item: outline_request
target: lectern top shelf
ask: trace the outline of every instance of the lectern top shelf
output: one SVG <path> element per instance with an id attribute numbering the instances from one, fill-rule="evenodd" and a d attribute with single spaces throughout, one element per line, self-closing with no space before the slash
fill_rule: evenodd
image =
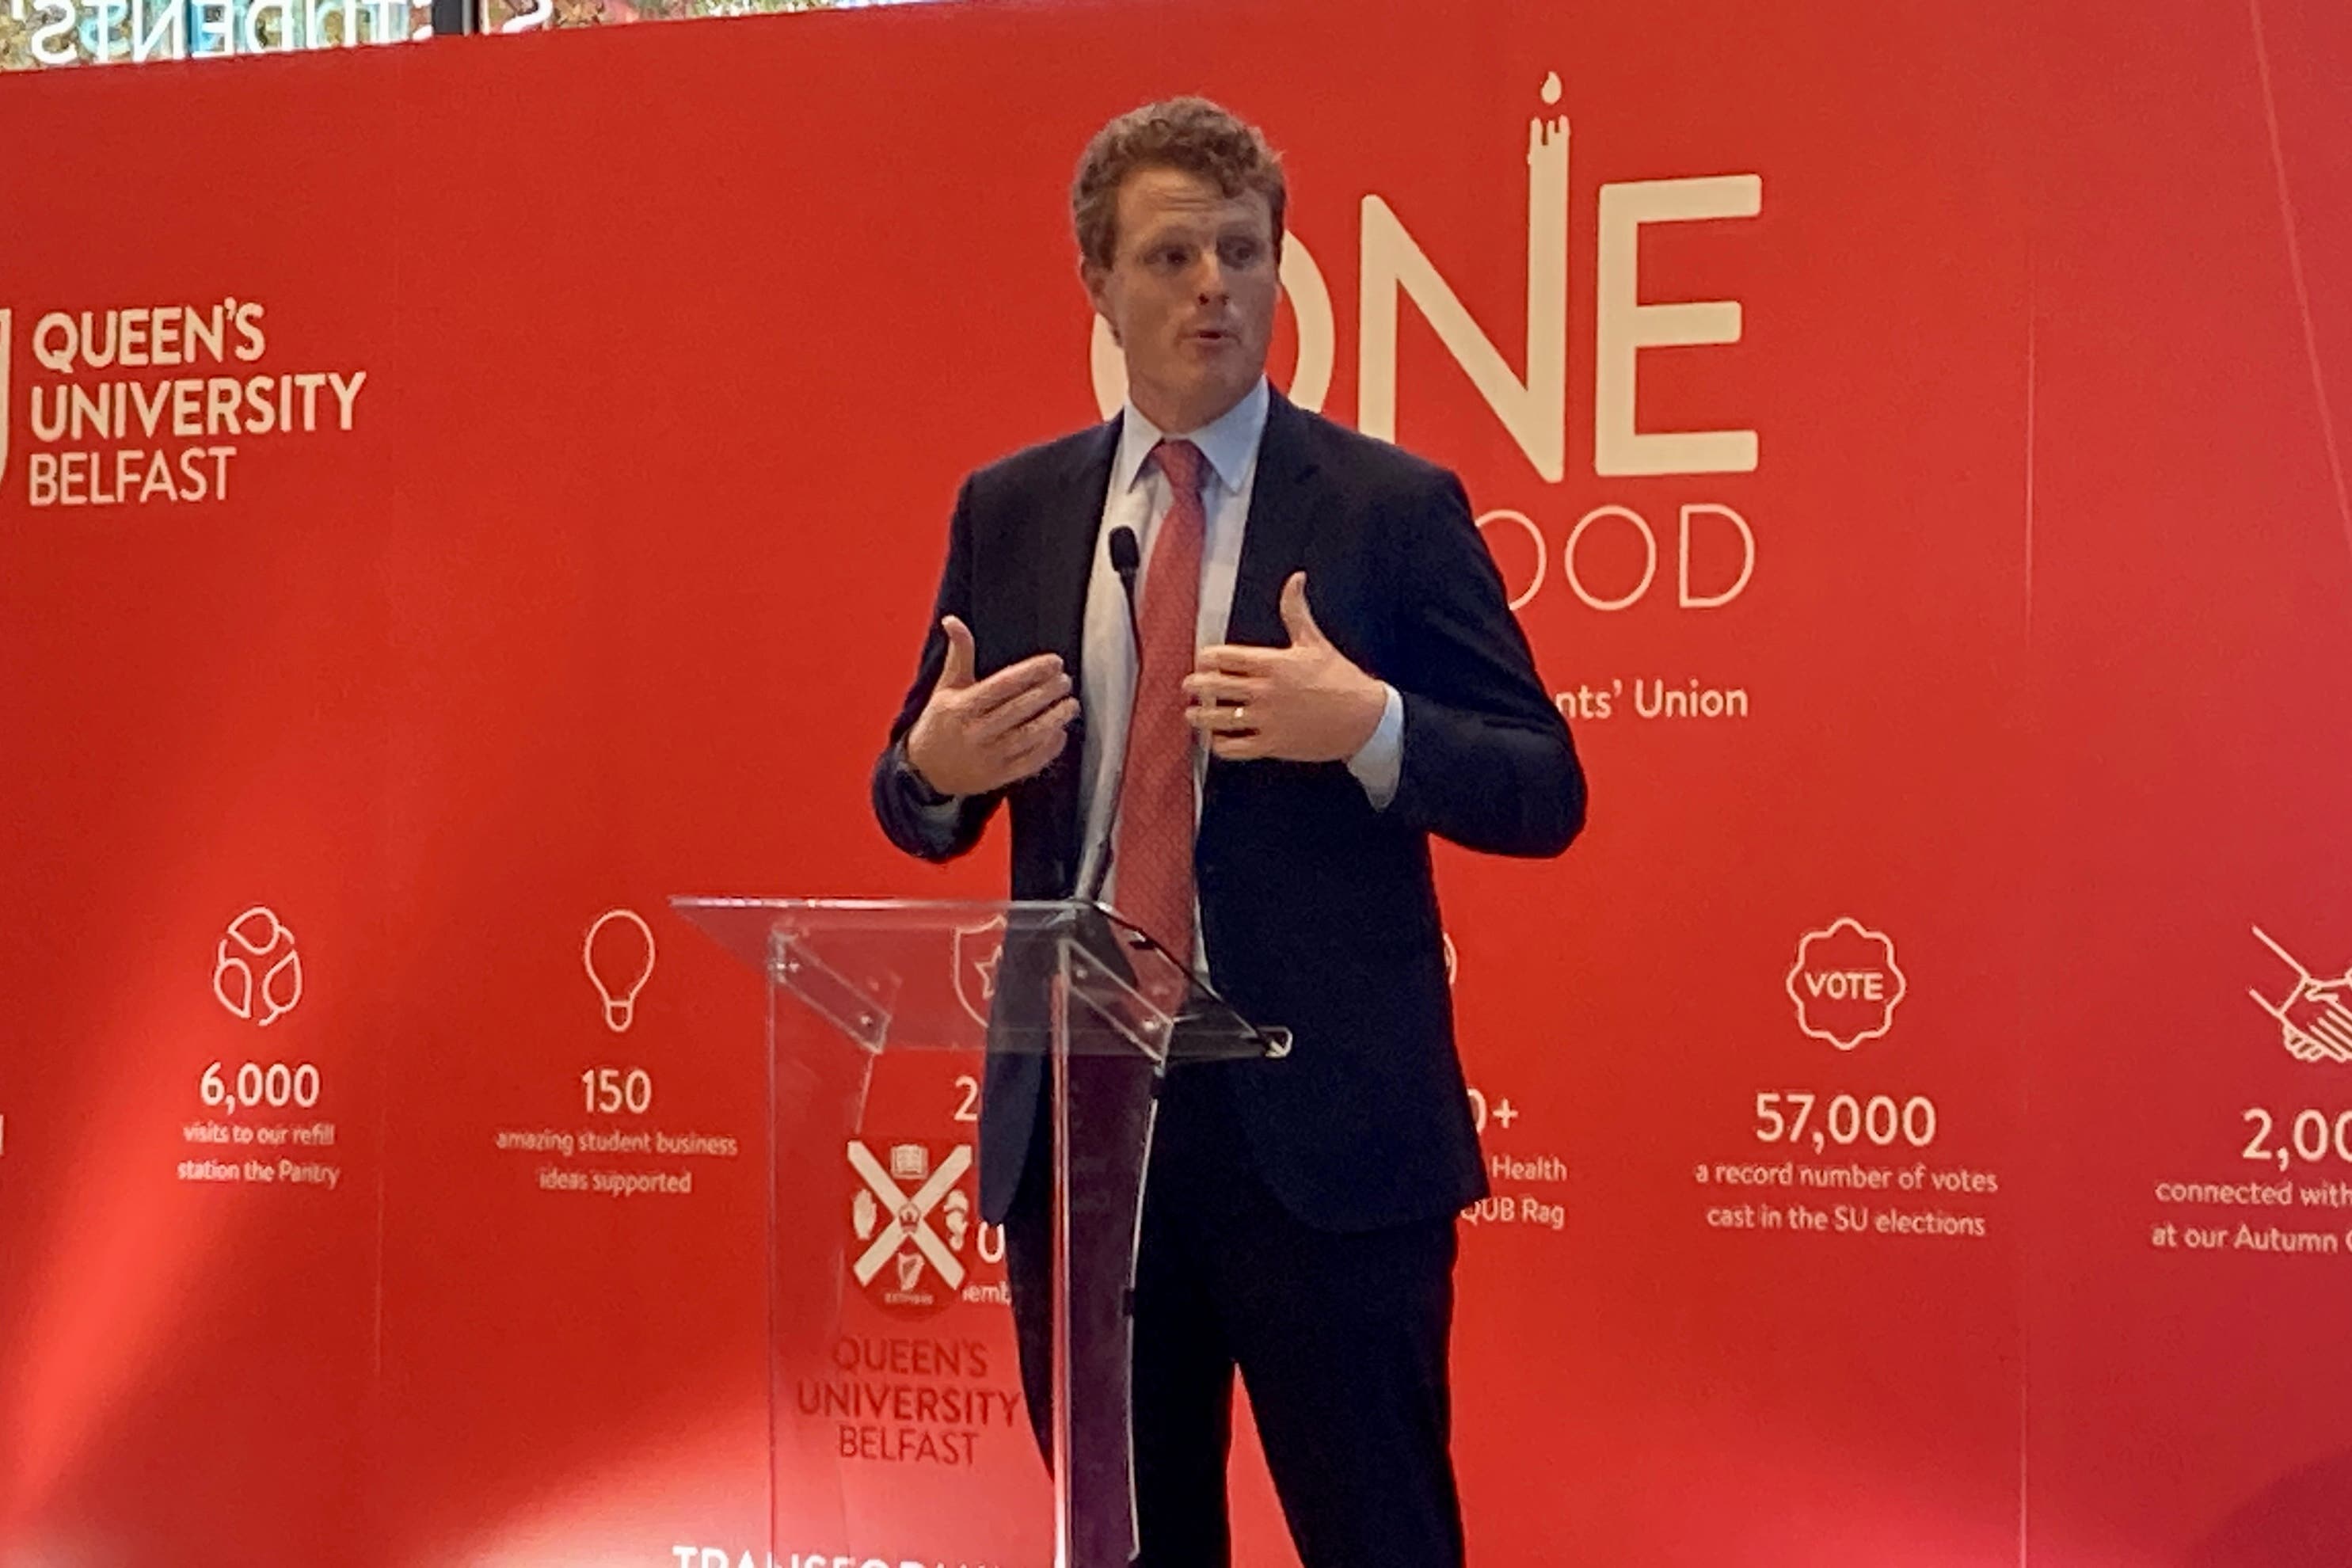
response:
<path id="1" fill-rule="evenodd" d="M 1143 1053 L 1158 1061 L 1280 1057 L 1290 1048 L 1288 1030 L 1244 1019 L 1200 977 L 1113 909 L 1094 901 L 678 896 L 672 906 L 788 996 L 866 1051 L 982 1048 L 1000 1054 L 1045 1054 L 1053 1050 L 1058 1016 L 1065 1049 L 1075 1055 Z M 1066 987 L 1073 1005 L 1063 1015 L 1051 1005 L 1058 987 Z"/>

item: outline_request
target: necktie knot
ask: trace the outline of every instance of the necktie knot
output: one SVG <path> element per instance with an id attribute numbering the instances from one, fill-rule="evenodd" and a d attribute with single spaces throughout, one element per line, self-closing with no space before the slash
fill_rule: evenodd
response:
<path id="1" fill-rule="evenodd" d="M 1203 458 L 1198 447 L 1189 441 L 1179 439 L 1162 439 L 1154 447 L 1152 456 L 1178 498 L 1196 500 L 1201 495 Z"/>

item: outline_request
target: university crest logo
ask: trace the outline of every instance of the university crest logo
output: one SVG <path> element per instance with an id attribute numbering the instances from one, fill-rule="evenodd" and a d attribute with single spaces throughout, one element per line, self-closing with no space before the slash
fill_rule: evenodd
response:
<path id="1" fill-rule="evenodd" d="M 975 1226 L 971 1195 L 963 1181 L 974 1163 L 971 1144 L 939 1145 L 913 1140 L 892 1143 L 880 1151 L 859 1139 L 847 1144 L 848 1163 L 857 1181 L 849 1207 L 855 1245 L 851 1249 L 851 1275 L 878 1306 L 899 1316 L 922 1317 L 952 1303 L 965 1282 Z"/>

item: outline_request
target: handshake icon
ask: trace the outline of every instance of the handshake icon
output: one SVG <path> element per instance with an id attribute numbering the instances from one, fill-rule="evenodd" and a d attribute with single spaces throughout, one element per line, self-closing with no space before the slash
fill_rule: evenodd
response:
<path id="1" fill-rule="evenodd" d="M 2294 973 L 2295 984 L 2284 1000 L 2274 1003 L 2259 991 L 2249 990 L 2252 999 L 2279 1022 L 2284 1048 L 2300 1061 L 2352 1064 L 2352 971 L 2333 978 L 2317 977 L 2257 926 L 2252 933 Z"/>

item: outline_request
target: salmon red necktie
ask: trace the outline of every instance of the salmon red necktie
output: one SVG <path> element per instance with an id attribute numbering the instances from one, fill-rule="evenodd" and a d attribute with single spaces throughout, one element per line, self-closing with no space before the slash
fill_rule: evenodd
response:
<path id="1" fill-rule="evenodd" d="M 1172 500 L 1157 528 L 1138 609 L 1139 654 L 1120 788 L 1114 859 L 1118 910 L 1159 942 L 1189 971 L 1194 945 L 1195 892 L 1193 852 L 1196 823 L 1192 729 L 1185 715 L 1189 702 L 1181 683 L 1194 665 L 1205 520 L 1201 490 L 1203 458 L 1190 441 L 1161 440 L 1150 457 L 1168 481 Z"/>

